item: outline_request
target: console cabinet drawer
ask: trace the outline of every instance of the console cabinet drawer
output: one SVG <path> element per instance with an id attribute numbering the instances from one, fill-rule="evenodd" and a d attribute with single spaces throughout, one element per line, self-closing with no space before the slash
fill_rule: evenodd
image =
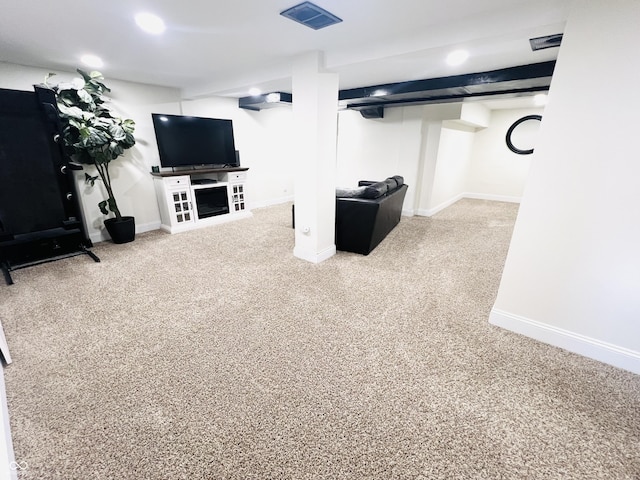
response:
<path id="1" fill-rule="evenodd" d="M 167 188 L 185 187 L 189 187 L 190 183 L 190 176 L 177 176 L 175 177 L 169 177 L 164 179 Z"/>
<path id="2" fill-rule="evenodd" d="M 227 175 L 227 181 L 236 183 L 241 182 L 245 182 L 247 177 L 247 176 L 246 172 L 228 172 Z"/>

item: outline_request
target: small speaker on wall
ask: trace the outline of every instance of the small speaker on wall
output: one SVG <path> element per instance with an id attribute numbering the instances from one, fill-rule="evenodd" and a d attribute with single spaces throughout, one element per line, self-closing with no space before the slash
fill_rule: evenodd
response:
<path id="1" fill-rule="evenodd" d="M 238 150 L 235 150 L 235 154 L 236 164 L 239 168 L 240 165 L 240 155 Z"/>

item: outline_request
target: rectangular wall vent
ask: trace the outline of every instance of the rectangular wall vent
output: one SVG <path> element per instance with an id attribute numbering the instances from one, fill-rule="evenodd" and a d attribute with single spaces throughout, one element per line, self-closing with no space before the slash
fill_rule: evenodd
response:
<path id="1" fill-rule="evenodd" d="M 555 34 L 546 36 L 533 38 L 529 40 L 531 45 L 532 51 L 542 50 L 543 49 L 555 47 L 559 47 L 562 40 L 563 34 Z"/>
<path id="2" fill-rule="evenodd" d="M 311 2 L 304 2 L 280 12 L 281 15 L 316 30 L 341 22 L 343 20 Z"/>

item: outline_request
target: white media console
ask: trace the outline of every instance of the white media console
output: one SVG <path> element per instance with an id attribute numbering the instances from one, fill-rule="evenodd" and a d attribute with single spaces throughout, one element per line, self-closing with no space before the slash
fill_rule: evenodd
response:
<path id="1" fill-rule="evenodd" d="M 233 167 L 226 168 L 152 172 L 161 216 L 161 229 L 174 233 L 249 217 L 252 215 L 246 202 L 245 191 L 246 176 L 248 168 Z"/>

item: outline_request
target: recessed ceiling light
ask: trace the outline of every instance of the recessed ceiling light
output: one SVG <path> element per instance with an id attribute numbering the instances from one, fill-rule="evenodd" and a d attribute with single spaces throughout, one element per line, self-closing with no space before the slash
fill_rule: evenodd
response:
<path id="1" fill-rule="evenodd" d="M 92 68 L 99 68 L 103 67 L 104 63 L 101 58 L 97 56 L 89 54 L 85 55 L 83 55 L 80 60 L 84 64 Z"/>
<path id="2" fill-rule="evenodd" d="M 448 65 L 453 66 L 457 66 L 463 64 L 467 60 L 469 56 L 469 52 L 465 50 L 455 50 L 448 55 L 446 60 Z"/>
<path id="3" fill-rule="evenodd" d="M 249 95 L 252 96 L 257 96 L 261 94 L 261 90 L 258 88 L 254 88 L 256 87 L 249 89 Z"/>
<path id="4" fill-rule="evenodd" d="M 135 20 L 138 26 L 144 31 L 148 33 L 156 35 L 161 34 L 165 31 L 166 27 L 163 20 L 159 17 L 153 14 L 145 12 L 141 12 L 143 13 L 139 13 L 135 16 Z"/>

